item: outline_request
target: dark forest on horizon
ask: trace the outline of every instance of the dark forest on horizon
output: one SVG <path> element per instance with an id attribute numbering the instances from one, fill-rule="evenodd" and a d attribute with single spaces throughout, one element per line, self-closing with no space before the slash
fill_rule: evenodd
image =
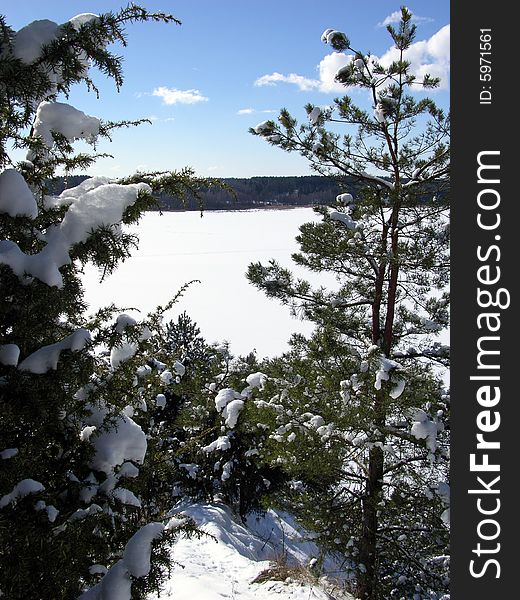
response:
<path id="1" fill-rule="evenodd" d="M 164 194 L 160 194 L 161 209 L 167 211 L 200 210 L 201 206 L 206 210 L 234 210 L 258 208 L 296 207 L 320 205 L 324 205 L 332 203 L 337 195 L 354 186 L 353 182 L 340 183 L 324 176 L 297 176 L 275 177 L 264 176 L 248 178 L 223 178 L 219 180 L 233 190 L 234 194 L 226 189 L 213 188 L 201 193 L 202 203 L 194 197 L 183 200 Z M 67 178 L 59 177 L 49 184 L 49 191 L 53 194 L 60 194 L 64 189 L 73 187 L 85 180 L 87 176 L 68 176 Z"/>

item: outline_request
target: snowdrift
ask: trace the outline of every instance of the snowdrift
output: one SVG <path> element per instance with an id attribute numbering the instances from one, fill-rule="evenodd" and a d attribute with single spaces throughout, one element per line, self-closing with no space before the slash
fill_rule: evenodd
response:
<path id="1" fill-rule="evenodd" d="M 219 600 L 223 599 L 250 600 L 334 600 L 355 600 L 349 595 L 334 589 L 332 578 L 310 581 L 312 568 L 320 556 L 319 550 L 306 533 L 300 529 L 289 515 L 269 510 L 264 516 L 250 516 L 245 524 L 240 523 L 224 503 L 215 503 L 183 505 L 176 507 L 176 511 L 180 511 L 194 520 L 205 534 L 199 539 L 180 538 L 171 548 L 172 557 L 176 564 L 161 593 L 150 598 L 150 600 Z M 255 582 L 259 575 L 275 563 L 288 566 L 289 578 L 284 581 L 260 578 L 263 582 Z M 324 559 L 324 571 L 332 574 L 338 571 L 338 566 L 332 558 Z M 303 574 L 308 570 L 308 578 L 291 576 L 291 567 L 299 567 L 293 572 Z"/>

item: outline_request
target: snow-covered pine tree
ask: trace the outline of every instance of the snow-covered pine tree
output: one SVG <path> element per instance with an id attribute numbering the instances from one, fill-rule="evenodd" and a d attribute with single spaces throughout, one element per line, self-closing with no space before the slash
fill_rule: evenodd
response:
<path id="1" fill-rule="evenodd" d="M 282 474 L 277 465 L 263 459 L 262 448 L 268 434 L 269 426 L 258 423 L 261 413 L 256 405 L 254 397 L 265 380 L 264 375 L 256 371 L 256 359 L 253 354 L 244 358 L 232 356 L 227 345 L 209 345 L 202 336 L 199 329 L 185 313 L 176 320 L 166 324 L 161 335 L 156 335 L 151 339 L 159 343 L 152 355 L 172 366 L 161 373 L 162 387 L 155 392 L 156 402 L 151 401 L 142 426 L 157 443 L 157 463 L 151 473 L 146 464 L 143 469 L 148 475 L 153 498 L 165 495 L 171 500 L 172 488 L 179 497 L 189 497 L 195 500 L 212 501 L 217 498 L 225 502 L 242 518 L 261 507 L 263 498 L 277 489 Z M 169 476 L 157 476 L 162 469 L 169 471 Z"/>
<path id="2" fill-rule="evenodd" d="M 333 272 L 339 283 L 337 290 L 315 289 L 275 262 L 249 265 L 248 279 L 268 295 L 279 299 L 297 314 L 316 323 L 316 332 L 310 340 L 295 338 L 293 353 L 284 358 L 287 379 L 301 373 L 303 390 L 287 389 L 284 397 L 295 404 L 286 420 L 298 425 L 304 412 L 328 413 L 320 426 L 333 425 L 317 437 L 312 448 L 319 452 L 319 438 L 328 449 L 334 443 L 341 460 L 333 490 L 327 481 L 329 521 L 326 532 L 346 531 L 350 539 L 344 550 L 357 582 L 356 591 L 361 600 L 380 600 L 388 598 L 439 598 L 448 587 L 447 529 L 443 522 L 447 498 L 447 430 L 443 431 L 450 401 L 431 365 L 448 366 L 450 350 L 436 337 L 448 325 L 448 275 L 449 118 L 422 90 L 435 87 L 439 81 L 427 75 L 419 80 L 414 75 L 406 56 L 417 32 L 410 12 L 402 7 L 400 24 L 387 27 L 394 44 L 394 61 L 384 66 L 373 56 L 354 50 L 344 33 L 329 28 L 321 39 L 349 57 L 335 77 L 348 88 L 359 88 L 369 93 L 373 113 L 356 106 L 349 95 L 336 99 L 332 108 L 306 106 L 309 123 L 299 126 L 286 109 L 281 111 L 278 122 L 264 121 L 250 131 L 278 147 L 304 155 L 317 172 L 338 178 L 347 189 L 337 197 L 335 206 L 316 209 L 323 220 L 302 225 L 298 239 L 301 251 L 293 257 L 296 263 L 316 272 Z M 343 135 L 325 128 L 345 126 Z M 331 534 L 341 544 L 344 536 Z"/>
<path id="3" fill-rule="evenodd" d="M 129 122 L 103 122 L 64 102 L 72 85 L 82 82 L 95 91 L 89 68 L 91 64 L 114 80 L 118 89 L 123 82 L 121 60 L 108 49 L 111 42 L 126 44 L 125 27 L 129 22 L 177 22 L 172 15 L 151 12 L 132 4 L 116 13 L 79 15 L 60 25 L 48 20 L 36 21 L 15 32 L 0 18 L 0 287 L 0 595 L 14 600 L 23 598 L 72 599 L 88 588 L 84 598 L 138 598 L 160 580 L 161 552 L 150 561 L 151 548 L 164 540 L 165 522 L 147 523 L 148 507 L 141 502 L 137 475 L 147 449 L 146 435 L 124 407 L 133 403 L 140 392 L 138 386 L 122 387 L 141 350 L 150 332 L 121 315 L 113 324 L 102 324 L 112 311 L 101 313 L 90 328 L 86 320 L 80 269 L 90 261 L 104 273 L 113 270 L 137 241 L 120 226 L 135 223 L 145 209 L 155 205 L 154 191 L 192 192 L 209 182 L 192 177 L 191 171 L 142 174 L 121 183 L 100 177 L 91 178 L 57 196 L 50 195 L 48 184 L 55 175 L 78 173 L 96 161 L 96 154 L 75 152 L 74 141 L 80 138 L 91 144 Z M 27 150 L 27 160 L 13 160 L 12 148 Z M 94 345 L 113 349 L 106 359 Z"/>

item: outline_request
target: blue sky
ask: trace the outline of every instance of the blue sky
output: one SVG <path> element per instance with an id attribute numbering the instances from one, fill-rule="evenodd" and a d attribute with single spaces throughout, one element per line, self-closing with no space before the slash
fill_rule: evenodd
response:
<path id="1" fill-rule="evenodd" d="M 181 26 L 152 23 L 130 25 L 127 30 L 129 44 L 127 48 L 114 47 L 114 51 L 124 57 L 125 83 L 120 93 L 99 73 L 94 78 L 101 91 L 100 101 L 79 87 L 68 100 L 83 112 L 109 120 L 151 118 L 154 124 L 115 133 L 113 144 L 102 144 L 98 150 L 113 153 L 114 159 L 101 160 L 91 172 L 111 176 L 123 175 L 138 169 L 175 169 L 191 165 L 200 176 L 247 177 L 258 175 L 310 175 L 306 161 L 295 154 L 288 154 L 249 134 L 247 129 L 268 118 L 275 118 L 280 107 L 286 107 L 299 121 L 305 118 L 303 106 L 308 102 L 324 106 L 343 93 L 331 83 L 338 58 L 320 40 L 321 32 L 330 27 L 346 32 L 355 47 L 382 57 L 389 49 L 392 41 L 382 24 L 401 6 L 399 2 L 384 0 L 368 3 L 351 0 L 152 0 L 139 3 L 150 10 L 170 12 L 182 21 Z M 412 58 L 419 68 L 444 77 L 444 89 L 434 92 L 435 100 L 446 109 L 449 104 L 449 1 L 440 0 L 436 2 L 408 2 L 407 6 L 417 17 L 418 32 Z M 80 13 L 114 11 L 127 3 L 110 0 L 73 0 L 65 2 L 54 0 L 3 0 L 1 10 L 10 26 L 17 29 L 34 20 L 46 18 L 61 23 Z M 366 102 L 365 92 L 353 91 L 358 103 Z"/>

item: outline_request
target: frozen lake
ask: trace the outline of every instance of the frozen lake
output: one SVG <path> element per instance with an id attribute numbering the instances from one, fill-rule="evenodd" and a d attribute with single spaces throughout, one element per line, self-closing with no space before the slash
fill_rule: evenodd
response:
<path id="1" fill-rule="evenodd" d="M 140 310 L 143 315 L 168 302 L 185 282 L 197 279 L 201 282 L 193 284 L 168 316 L 172 318 L 185 311 L 197 322 L 204 337 L 211 342 L 229 340 L 233 354 L 246 354 L 255 348 L 259 357 L 278 355 L 288 348 L 287 341 L 293 332 L 310 332 L 313 327 L 290 316 L 288 308 L 269 298 L 246 281 L 245 273 L 250 262 L 260 261 L 266 262 L 272 257 L 285 266 L 292 266 L 290 255 L 299 249 L 294 239 L 300 225 L 317 217 L 309 207 L 287 210 L 229 211 L 205 212 L 201 219 L 199 212 L 146 213 L 136 229 L 140 238 L 139 249 L 110 276 L 100 283 L 97 269 L 87 267 L 84 278 L 87 300 L 90 312 L 112 302 L 126 310 L 130 307 Z M 319 280 L 323 284 L 334 284 L 333 277 Z M 306 276 L 306 271 L 294 269 L 296 274 Z M 312 274 L 311 281 L 318 281 L 317 275 Z"/>

